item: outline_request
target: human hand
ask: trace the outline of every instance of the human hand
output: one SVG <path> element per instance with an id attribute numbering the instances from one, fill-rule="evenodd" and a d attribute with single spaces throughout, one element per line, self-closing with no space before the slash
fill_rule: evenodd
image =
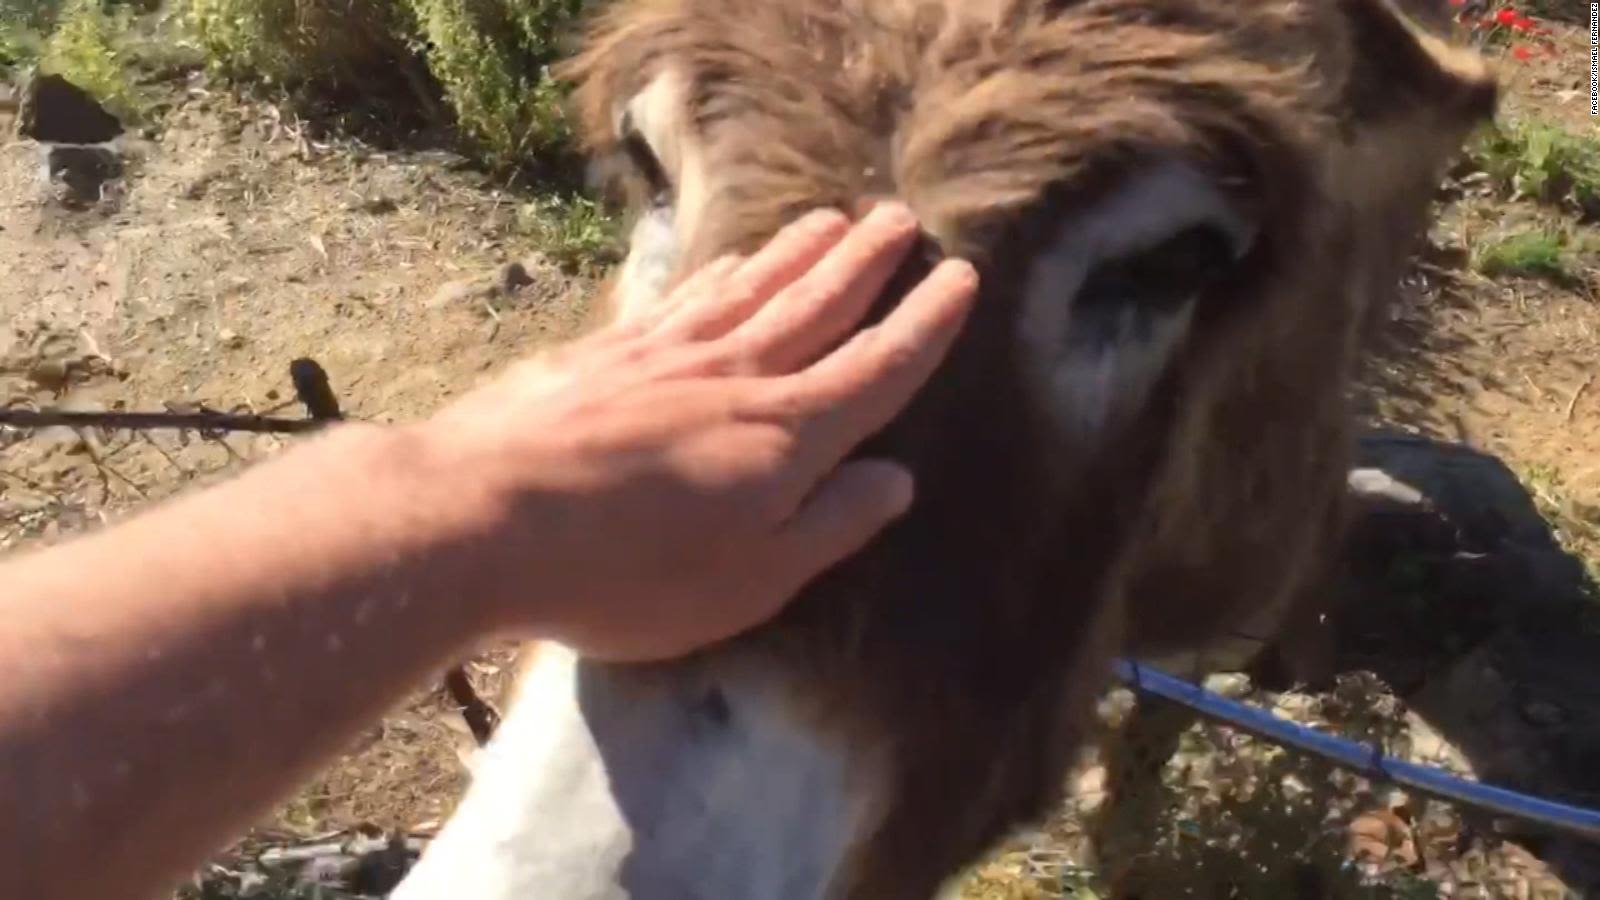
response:
<path id="1" fill-rule="evenodd" d="M 584 655 L 617 660 L 664 659 L 740 632 L 774 615 L 807 581 L 864 545 L 912 503 L 913 481 L 905 468 L 886 460 L 841 461 L 859 442 L 888 423 L 938 366 L 965 320 L 978 278 L 966 261 L 943 261 L 885 320 L 844 340 L 883 289 L 917 234 L 915 219 L 901 204 L 881 204 L 854 226 L 839 211 L 816 211 L 788 227 L 752 257 L 719 259 L 693 274 L 656 304 L 568 346 L 529 360 L 422 425 L 436 459 L 481 487 L 487 517 L 466 563 L 474 589 L 487 590 L 496 628 L 566 642 Z"/>

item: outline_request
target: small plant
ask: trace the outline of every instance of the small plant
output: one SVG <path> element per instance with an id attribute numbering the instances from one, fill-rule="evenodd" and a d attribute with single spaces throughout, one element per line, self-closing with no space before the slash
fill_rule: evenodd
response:
<path id="1" fill-rule="evenodd" d="M 1536 229 L 1517 233 L 1480 245 L 1475 256 L 1474 267 L 1482 274 L 1489 277 L 1514 276 L 1540 278 L 1561 282 L 1571 279 L 1566 260 L 1566 240 L 1559 232 L 1543 229 Z"/>
<path id="2" fill-rule="evenodd" d="M 597 203 L 585 197 L 564 197 L 553 195 L 539 198 L 523 205 L 517 212 L 516 223 L 517 229 L 535 241 L 543 254 L 569 272 L 591 271 L 617 261 L 621 256 L 621 245 L 617 222 Z"/>
<path id="3" fill-rule="evenodd" d="M 42 51 L 42 39 L 38 33 L 17 22 L 9 21 L 0 21 L 0 77 L 34 64 Z"/>
<path id="4" fill-rule="evenodd" d="M 119 36 L 130 28 L 131 12 L 125 6 L 112 15 L 104 11 L 98 0 L 69 0 L 62 9 L 60 21 L 43 46 L 39 63 L 40 71 L 61 75 L 90 93 L 121 118 L 136 118 L 140 111 L 140 102 L 128 77 L 119 44 Z"/>
<path id="5" fill-rule="evenodd" d="M 40 34 L 48 32 L 55 22 L 60 11 L 61 0 L 0 0 L 0 22 L 8 28 Z"/>
<path id="6" fill-rule="evenodd" d="M 1540 122 L 1526 122 L 1491 128 L 1476 143 L 1474 155 L 1479 165 L 1515 196 L 1527 197 L 1537 201 L 1567 207 L 1586 219 L 1600 218 L 1600 139 L 1574 134 L 1554 125 Z"/>

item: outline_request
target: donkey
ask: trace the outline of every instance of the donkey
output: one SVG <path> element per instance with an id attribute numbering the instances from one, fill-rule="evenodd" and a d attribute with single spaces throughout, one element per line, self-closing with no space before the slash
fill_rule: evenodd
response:
<path id="1" fill-rule="evenodd" d="M 531 646 L 516 695 L 460 806 L 394 898 L 701 900 L 928 899 L 1010 831 L 1059 801 L 1116 653 L 1156 657 L 1200 647 L 1251 620 L 1271 622 L 1320 574 L 1336 533 L 1353 437 L 1346 395 L 1363 337 L 1397 281 L 1445 161 L 1497 102 L 1494 77 L 1478 56 L 1444 45 L 1387 0 L 618 0 L 592 19 L 583 51 L 567 64 L 580 134 L 633 213 L 630 253 L 604 290 L 602 316 L 621 315 L 726 252 L 750 252 L 801 211 L 896 196 L 917 212 L 926 234 L 868 321 L 878 318 L 945 253 L 974 260 L 983 281 L 975 309 L 945 363 L 911 405 L 859 452 L 902 460 L 919 479 L 915 508 L 861 552 L 813 581 L 775 621 L 683 660 L 651 665 L 600 665 L 553 644 Z"/>

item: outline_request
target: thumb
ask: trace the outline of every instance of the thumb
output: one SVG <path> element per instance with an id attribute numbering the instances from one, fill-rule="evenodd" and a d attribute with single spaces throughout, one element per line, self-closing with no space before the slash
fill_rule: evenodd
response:
<path id="1" fill-rule="evenodd" d="M 801 581 L 808 581 L 822 571 L 861 549 L 886 526 L 908 510 L 913 500 L 914 482 L 911 473 L 899 463 L 878 459 L 863 459 L 844 463 L 823 481 L 780 531 L 778 538 L 785 568 Z"/>

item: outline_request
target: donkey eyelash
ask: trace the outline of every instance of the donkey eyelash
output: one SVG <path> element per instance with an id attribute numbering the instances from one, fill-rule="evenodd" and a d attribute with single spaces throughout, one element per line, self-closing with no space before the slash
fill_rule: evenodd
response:
<path id="1" fill-rule="evenodd" d="M 653 207 L 670 205 L 672 193 L 672 184 L 657 156 L 643 136 L 633 125 L 630 115 L 625 113 L 620 126 L 620 150 L 636 173 L 645 181 Z"/>
<path id="2" fill-rule="evenodd" d="M 1091 270 L 1078 290 L 1075 302 L 1080 306 L 1139 300 L 1155 307 L 1172 305 L 1203 291 L 1238 262 L 1227 237 L 1220 228 L 1205 224 L 1196 224 L 1176 232 L 1152 247 L 1102 261 Z"/>

